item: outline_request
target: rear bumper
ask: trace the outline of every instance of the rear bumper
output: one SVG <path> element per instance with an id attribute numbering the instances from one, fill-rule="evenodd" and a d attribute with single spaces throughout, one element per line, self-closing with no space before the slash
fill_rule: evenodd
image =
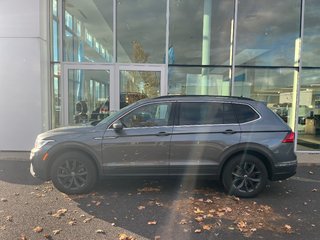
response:
<path id="1" fill-rule="evenodd" d="M 283 180 L 288 178 L 296 174 L 297 164 L 297 160 L 293 160 L 293 161 L 282 162 L 276 165 L 275 166 L 272 177 L 271 178 L 272 181 Z"/>

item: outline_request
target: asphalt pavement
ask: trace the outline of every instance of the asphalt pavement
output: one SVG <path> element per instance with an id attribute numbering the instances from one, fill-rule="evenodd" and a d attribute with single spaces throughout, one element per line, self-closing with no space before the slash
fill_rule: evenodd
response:
<path id="1" fill-rule="evenodd" d="M 59 239 L 63 240 L 100 239 L 122 239 L 127 240 L 138 239 L 179 239 L 183 240 L 192 239 L 304 239 L 312 240 L 319 239 L 320 231 L 320 165 L 316 163 L 317 158 L 299 164 L 298 171 L 296 175 L 285 181 L 271 182 L 265 191 L 257 197 L 252 199 L 240 199 L 226 195 L 219 182 L 203 179 L 168 177 L 150 178 L 129 178 L 122 177 L 105 179 L 99 182 L 92 194 L 68 196 L 59 192 L 53 187 L 51 182 L 43 182 L 32 177 L 29 173 L 29 164 L 26 153 L 15 154 L 11 153 L 6 158 L 2 155 L 0 165 L 0 239 L 4 240 L 19 239 Z"/>

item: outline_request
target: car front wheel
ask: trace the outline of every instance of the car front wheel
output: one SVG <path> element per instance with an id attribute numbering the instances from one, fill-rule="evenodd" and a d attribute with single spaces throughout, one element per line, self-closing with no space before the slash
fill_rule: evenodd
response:
<path id="1" fill-rule="evenodd" d="M 228 194 L 240 197 L 246 198 L 253 197 L 259 194 L 266 186 L 268 177 L 267 170 L 263 162 L 256 157 L 251 155 L 238 155 L 230 160 L 225 167 L 223 171 L 222 178 L 223 184 L 225 189 Z"/>
<path id="2" fill-rule="evenodd" d="M 97 173 L 96 168 L 93 162 L 89 158 L 82 154 L 75 152 L 70 152 L 62 155 L 57 158 L 52 165 L 51 170 L 51 178 L 54 186 L 59 190 L 67 194 L 79 194 L 86 193 L 90 192 L 93 188 L 96 182 L 97 178 Z"/>

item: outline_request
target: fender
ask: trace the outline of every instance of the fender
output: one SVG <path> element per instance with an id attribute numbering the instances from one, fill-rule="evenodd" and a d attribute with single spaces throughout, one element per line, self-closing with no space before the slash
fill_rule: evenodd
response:
<path id="1" fill-rule="evenodd" d="M 222 153 L 220 157 L 221 162 L 220 162 L 218 171 L 220 177 L 221 175 L 224 167 L 227 162 L 228 161 L 234 156 L 238 154 L 244 154 L 249 153 L 251 154 L 260 156 L 261 159 L 267 167 L 269 178 L 274 168 L 274 164 L 272 160 L 273 159 L 275 158 L 273 153 L 266 147 L 263 145 L 251 142 L 249 143 L 240 143 L 236 145 L 232 146 Z"/>
<path id="2" fill-rule="evenodd" d="M 57 157 L 65 152 L 74 150 L 77 151 L 82 152 L 87 155 L 93 160 L 98 172 L 99 177 L 100 176 L 102 175 L 101 162 L 101 156 L 99 156 L 99 152 L 101 152 L 101 149 L 97 149 L 97 151 L 95 151 L 90 147 L 82 143 L 76 142 L 69 142 L 65 143 L 60 143 L 49 149 L 48 154 L 48 162 L 49 162 L 47 170 L 48 172 L 50 169 L 52 164 L 56 157 Z"/>

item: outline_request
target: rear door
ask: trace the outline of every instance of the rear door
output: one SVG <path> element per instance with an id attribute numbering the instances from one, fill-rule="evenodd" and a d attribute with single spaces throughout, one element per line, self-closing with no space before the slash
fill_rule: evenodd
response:
<path id="1" fill-rule="evenodd" d="M 240 139 L 240 129 L 238 124 L 231 104 L 218 102 L 179 102 L 175 119 L 171 143 L 170 158 L 170 166 L 169 170 L 170 174 L 206 174 L 213 175 L 216 171 L 220 162 L 219 158 L 222 152 L 226 150 L 230 146 L 239 143 Z"/>

